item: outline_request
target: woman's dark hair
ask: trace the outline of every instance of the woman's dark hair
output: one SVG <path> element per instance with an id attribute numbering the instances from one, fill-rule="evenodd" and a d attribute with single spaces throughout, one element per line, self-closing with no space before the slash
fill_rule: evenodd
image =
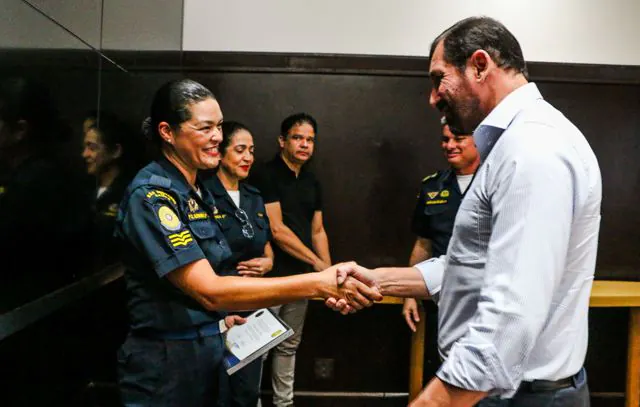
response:
<path id="1" fill-rule="evenodd" d="M 210 90 L 198 82 L 188 79 L 181 79 L 170 81 L 159 88 L 155 95 L 151 106 L 150 117 L 146 119 L 143 125 L 143 131 L 146 137 L 154 141 L 160 146 L 162 139 L 158 131 L 158 127 L 161 122 L 166 122 L 170 125 L 172 129 L 177 130 L 181 124 L 191 118 L 189 107 L 190 105 L 210 98 L 215 100 L 215 97 Z"/>
<path id="2" fill-rule="evenodd" d="M 289 132 L 294 126 L 304 124 L 309 124 L 313 129 L 317 137 L 317 123 L 315 119 L 309 114 L 305 113 L 296 113 L 284 119 L 281 124 L 280 135 L 285 139 Z"/>
<path id="3" fill-rule="evenodd" d="M 251 132 L 248 127 L 241 123 L 234 121 L 226 121 L 222 123 L 222 129 L 223 137 L 222 141 L 219 145 L 219 150 L 222 156 L 224 156 L 228 147 L 232 140 L 235 133 L 241 130 L 245 130 L 251 134 Z"/>
<path id="4" fill-rule="evenodd" d="M 94 118 L 98 121 L 89 128 L 95 130 L 99 136 L 99 141 L 112 153 L 118 144 L 121 148 L 121 154 L 117 161 L 123 170 L 132 171 L 137 170 L 143 160 L 142 146 L 139 139 L 134 136 L 134 132 L 121 120 L 116 116 L 108 112 L 100 112 L 98 116 L 87 116 L 87 118 Z"/>
<path id="5" fill-rule="evenodd" d="M 429 58 L 431 59 L 438 44 L 443 41 L 444 53 L 444 60 L 454 66 L 460 71 L 464 71 L 468 59 L 476 50 L 483 50 L 487 52 L 498 66 L 504 69 L 509 69 L 521 73 L 528 79 L 527 68 L 520 45 L 515 37 L 503 24 L 496 20 L 488 17 L 471 17 L 460 21 L 440 34 L 432 43 Z"/>

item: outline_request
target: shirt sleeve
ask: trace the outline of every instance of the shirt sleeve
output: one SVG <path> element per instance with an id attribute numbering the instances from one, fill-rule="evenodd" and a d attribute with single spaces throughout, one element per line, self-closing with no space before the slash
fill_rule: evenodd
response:
<path id="1" fill-rule="evenodd" d="M 425 206 L 425 191 L 424 187 L 421 187 L 416 203 L 413 214 L 411 222 L 411 231 L 418 236 L 429 239 L 432 238 L 428 230 L 428 220 L 424 212 Z"/>
<path id="2" fill-rule="evenodd" d="M 149 261 L 159 277 L 163 277 L 170 272 L 178 268 L 206 257 L 182 219 L 175 198 L 163 191 L 146 190 L 139 187 L 131 196 L 125 208 L 120 229 L 125 240 L 132 244 Z"/>
<path id="3" fill-rule="evenodd" d="M 572 221 L 574 185 L 573 170 L 565 157 L 551 145 L 539 140 L 527 145 L 526 151 L 492 163 L 482 187 L 483 199 L 488 200 L 491 211 L 491 222 L 478 227 L 489 228 L 490 233 L 481 289 L 478 298 L 478 306 L 465 334 L 452 347 L 446 360 L 436 374 L 440 379 L 455 386 L 470 390 L 485 391 L 508 398 L 514 394 L 522 380 L 528 357 L 544 325 L 554 298 L 553 293 L 563 275 Z"/>
<path id="4" fill-rule="evenodd" d="M 279 202 L 281 198 L 275 183 L 273 174 L 267 167 L 263 167 L 254 174 L 250 179 L 249 183 L 259 189 L 262 197 L 265 203 L 270 203 Z"/>
<path id="5" fill-rule="evenodd" d="M 316 192 L 315 207 L 315 211 L 322 211 L 323 207 L 323 203 L 322 188 L 320 183 L 316 178 L 315 180 Z"/>
<path id="6" fill-rule="evenodd" d="M 438 257 L 434 257 L 416 264 L 414 266 L 422 275 L 429 294 L 434 302 L 437 304 L 439 299 L 439 294 L 441 289 L 444 273 L 446 261 L 446 256 L 444 255 Z"/>

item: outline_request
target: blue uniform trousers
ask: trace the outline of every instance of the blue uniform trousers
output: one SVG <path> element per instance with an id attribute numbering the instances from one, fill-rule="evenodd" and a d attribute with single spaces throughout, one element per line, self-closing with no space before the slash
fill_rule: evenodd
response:
<path id="1" fill-rule="evenodd" d="M 190 340 L 177 340 L 153 339 L 129 335 L 118 353 L 119 386 L 123 405 L 128 407 L 151 406 L 157 407 L 172 406 L 215 407 L 218 396 L 219 384 L 219 376 L 224 347 L 221 334 Z"/>

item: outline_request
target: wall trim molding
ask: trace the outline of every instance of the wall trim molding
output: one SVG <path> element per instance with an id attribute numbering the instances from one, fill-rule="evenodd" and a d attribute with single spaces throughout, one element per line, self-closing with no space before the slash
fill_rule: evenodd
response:
<path id="1" fill-rule="evenodd" d="M 330 54 L 271 53 L 241 52 L 163 51 L 115 51 L 103 50 L 103 56 L 110 58 L 129 72 L 150 71 L 193 72 L 283 73 L 300 74 L 326 74 L 423 77 L 427 78 L 428 58 L 418 57 Z M 530 76 L 533 81 L 594 84 L 640 85 L 640 66 L 539 62 L 528 62 Z M 41 50 L 5 49 L 0 51 L 0 67 L 20 65 L 43 66 L 65 66 L 71 68 L 82 68 L 95 69 L 99 65 L 105 70 L 120 69 L 105 59 L 98 65 L 99 54 L 88 50 Z"/>

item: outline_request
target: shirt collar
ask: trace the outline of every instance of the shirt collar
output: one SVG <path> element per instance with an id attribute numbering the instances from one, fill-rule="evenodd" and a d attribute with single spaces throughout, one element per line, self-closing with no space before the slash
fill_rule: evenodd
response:
<path id="1" fill-rule="evenodd" d="M 523 108 L 529 102 L 543 98 L 536 85 L 531 82 L 518 88 L 510 93 L 501 101 L 498 104 L 480 124 L 478 127 L 483 126 L 489 126 L 502 129 L 506 129 L 515 117 Z"/>
<path id="2" fill-rule="evenodd" d="M 216 173 L 212 173 L 210 178 L 206 183 L 208 187 L 212 193 L 216 198 L 225 196 L 226 195 L 226 191 L 222 183 L 218 177 Z"/>
<path id="3" fill-rule="evenodd" d="M 289 173 L 293 176 L 296 177 L 296 173 L 290 168 L 284 160 L 281 153 L 277 153 L 275 158 L 274 161 L 276 161 L 281 168 L 280 169 Z M 299 171 L 298 178 L 305 170 L 305 164 L 300 169 L 300 173 Z"/>

